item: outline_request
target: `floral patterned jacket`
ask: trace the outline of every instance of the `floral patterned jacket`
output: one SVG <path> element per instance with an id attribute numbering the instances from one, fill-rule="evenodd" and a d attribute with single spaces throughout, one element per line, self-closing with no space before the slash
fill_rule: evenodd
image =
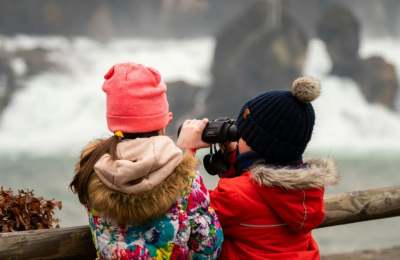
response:
<path id="1" fill-rule="evenodd" d="M 203 183 L 201 176 L 197 175 L 193 178 L 190 192 L 179 198 L 166 214 L 160 218 L 151 221 L 143 225 L 138 226 L 126 225 L 117 225 L 111 220 L 98 214 L 95 210 L 89 208 L 89 221 L 95 246 L 97 250 L 99 259 L 215 259 L 218 257 L 223 239 L 222 230 L 214 210 L 210 206 L 209 195 L 207 190 Z"/>

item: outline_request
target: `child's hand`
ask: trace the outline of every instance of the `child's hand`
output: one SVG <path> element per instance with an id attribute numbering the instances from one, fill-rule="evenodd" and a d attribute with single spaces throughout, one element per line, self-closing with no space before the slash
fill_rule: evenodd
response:
<path id="1" fill-rule="evenodd" d="M 198 120 L 195 119 L 191 120 L 187 120 L 183 123 L 181 131 L 177 141 L 177 146 L 181 148 L 182 149 L 186 149 L 195 150 L 201 148 L 209 147 L 209 144 L 206 143 L 202 141 L 202 134 L 205 128 L 208 123 L 208 119 L 204 118 L 206 119 Z"/>

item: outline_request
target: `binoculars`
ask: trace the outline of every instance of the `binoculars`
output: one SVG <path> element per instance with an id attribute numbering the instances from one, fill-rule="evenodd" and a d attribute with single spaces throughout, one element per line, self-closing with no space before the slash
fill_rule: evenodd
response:
<path id="1" fill-rule="evenodd" d="M 237 141 L 239 138 L 235 120 L 227 118 L 219 118 L 208 122 L 202 134 L 202 140 L 207 143 L 212 144 Z M 180 133 L 182 125 L 178 128 L 178 138 Z"/>
<path id="2" fill-rule="evenodd" d="M 239 137 L 235 120 L 227 118 L 219 118 L 208 122 L 202 134 L 202 140 L 207 143 L 211 144 L 210 147 L 210 153 L 206 155 L 203 159 L 203 165 L 207 172 L 211 175 L 216 175 L 225 171 L 229 170 L 229 163 L 225 157 L 221 150 L 217 151 L 216 144 L 218 143 L 231 142 L 238 141 Z M 179 136 L 182 126 L 182 124 L 178 130 L 178 136 Z"/>

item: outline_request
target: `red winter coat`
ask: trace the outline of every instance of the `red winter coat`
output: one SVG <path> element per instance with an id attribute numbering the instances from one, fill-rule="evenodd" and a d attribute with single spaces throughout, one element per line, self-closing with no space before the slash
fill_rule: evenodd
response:
<path id="1" fill-rule="evenodd" d="M 307 167 L 299 169 L 278 168 L 280 169 L 271 168 L 265 165 L 259 165 L 252 168 L 238 177 L 220 179 L 217 188 L 211 192 L 211 205 L 216 211 L 222 226 L 225 238 L 220 259 L 227 259 L 231 260 L 238 259 L 320 259 L 318 247 L 311 234 L 311 230 L 321 224 L 324 218 L 324 206 L 323 201 L 324 187 L 337 181 L 337 174 L 333 162 L 322 160 L 313 160 L 306 162 Z"/>

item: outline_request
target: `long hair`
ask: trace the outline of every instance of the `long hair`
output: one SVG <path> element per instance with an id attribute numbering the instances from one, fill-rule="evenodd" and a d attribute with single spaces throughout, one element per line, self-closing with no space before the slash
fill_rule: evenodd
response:
<path id="1" fill-rule="evenodd" d="M 74 193 L 77 193 L 79 200 L 83 205 L 87 205 L 89 200 L 88 189 L 89 181 L 91 177 L 94 172 L 94 166 L 99 159 L 105 154 L 108 153 L 111 157 L 114 160 L 118 159 L 117 150 L 117 146 L 121 139 L 116 136 L 112 136 L 107 139 L 99 139 L 92 142 L 87 145 L 84 149 L 81 154 L 80 159 L 75 166 L 75 174 L 69 186 Z M 141 133 L 130 133 L 124 134 L 124 138 L 130 139 L 150 137 L 159 135 L 161 131 L 153 131 L 155 132 Z"/>

